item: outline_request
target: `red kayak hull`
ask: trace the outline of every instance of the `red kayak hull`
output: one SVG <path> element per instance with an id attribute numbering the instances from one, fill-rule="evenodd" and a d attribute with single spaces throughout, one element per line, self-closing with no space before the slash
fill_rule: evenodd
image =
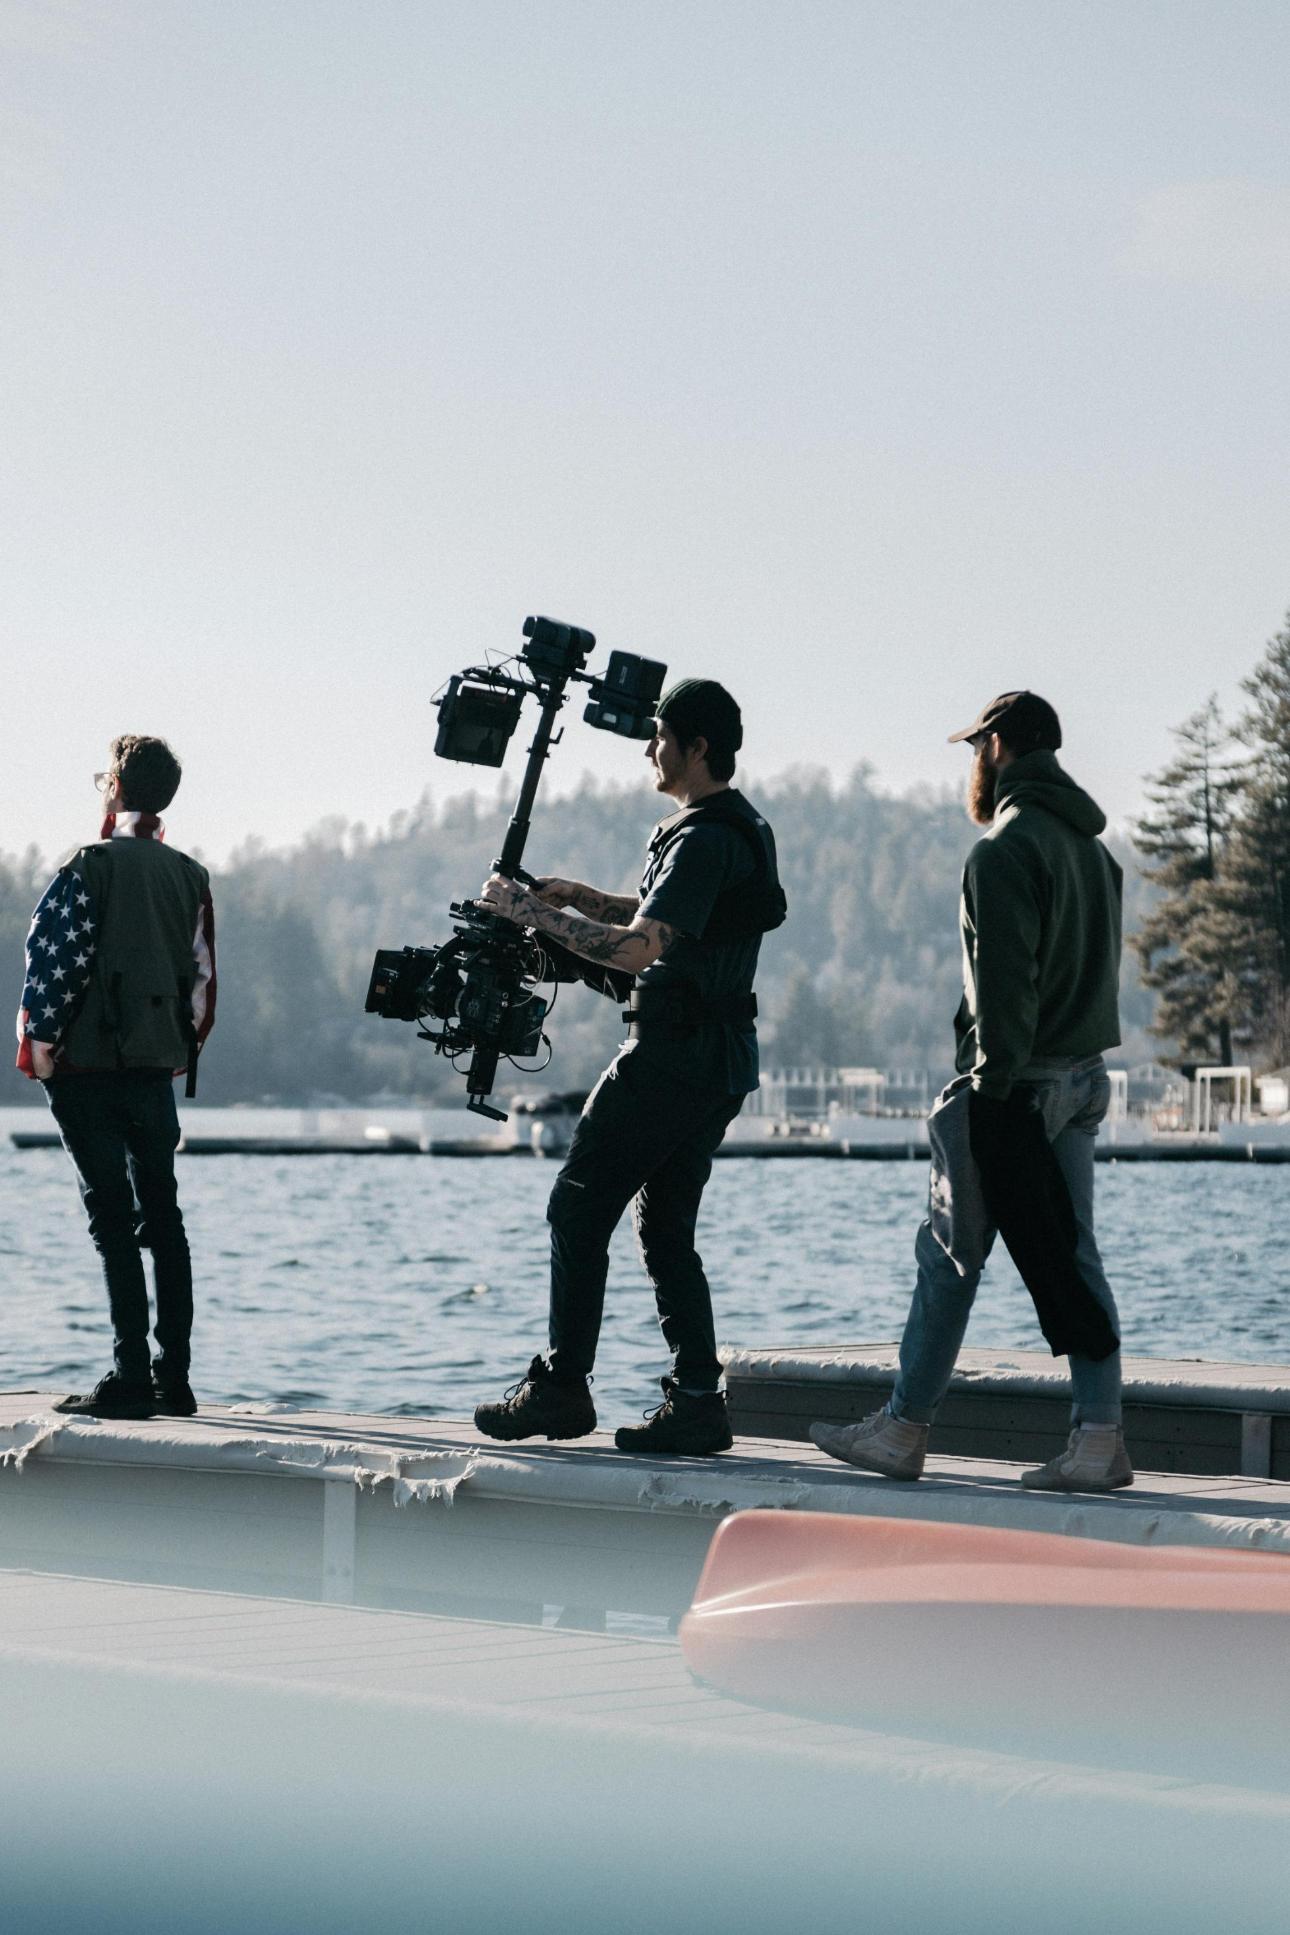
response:
<path id="1" fill-rule="evenodd" d="M 739 1699 L 815 1717 L 924 1737 L 941 1735 L 1097 1757 L 1126 1734 L 1159 1747 L 1205 1736 L 1258 1763 L 1260 1779 L 1290 1757 L 1290 1557 L 1214 1547 L 1144 1547 L 1061 1535 L 831 1514 L 754 1511 L 734 1515 L 718 1528 L 680 1637 L 685 1657 L 697 1678 Z"/>

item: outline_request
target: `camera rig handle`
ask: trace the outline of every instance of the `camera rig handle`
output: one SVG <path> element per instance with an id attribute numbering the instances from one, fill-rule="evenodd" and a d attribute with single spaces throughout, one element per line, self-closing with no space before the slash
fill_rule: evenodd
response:
<path id="1" fill-rule="evenodd" d="M 494 862 L 494 871 L 512 879 L 522 879 L 532 885 L 532 876 L 524 875 L 521 862 L 530 827 L 531 814 L 544 766 L 553 742 L 555 723 L 566 697 L 567 677 L 557 674 L 544 681 L 540 688 L 542 703 L 534 738 L 528 752 L 524 776 L 500 854 Z"/>
<path id="2" fill-rule="evenodd" d="M 496 1043 L 478 1043 L 473 1050 L 466 1077 L 468 1110 L 498 1122 L 508 1121 L 507 1112 L 490 1103 L 487 1099 L 491 1094 L 495 1083 L 500 1056 Z"/>

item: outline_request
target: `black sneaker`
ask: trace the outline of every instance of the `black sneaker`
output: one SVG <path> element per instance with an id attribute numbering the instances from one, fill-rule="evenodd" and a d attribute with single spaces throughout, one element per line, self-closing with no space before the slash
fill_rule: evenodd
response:
<path id="1" fill-rule="evenodd" d="M 68 1395 L 52 1408 L 59 1413 L 109 1419 L 140 1420 L 149 1418 L 156 1414 L 157 1407 L 151 1383 L 145 1379 L 127 1380 L 114 1371 L 104 1376 L 88 1395 Z"/>
<path id="2" fill-rule="evenodd" d="M 161 1375 L 154 1370 L 152 1378 L 152 1386 L 156 1415 L 187 1417 L 195 1415 L 198 1405 L 187 1376 Z"/>
<path id="3" fill-rule="evenodd" d="M 643 1426 L 619 1428 L 615 1433 L 615 1444 L 619 1450 L 643 1453 L 669 1453 L 701 1456 L 732 1449 L 733 1441 L 724 1395 L 716 1392 L 695 1396 L 682 1391 L 671 1377 L 661 1379 L 664 1402 L 647 1416 Z"/>
<path id="4" fill-rule="evenodd" d="M 597 1417 L 585 1378 L 567 1383 L 554 1378 L 543 1358 L 535 1356 L 524 1378 L 508 1390 L 501 1402 L 481 1404 L 473 1413 L 477 1429 L 494 1439 L 515 1440 L 542 1435 L 552 1440 L 580 1437 L 594 1431 Z"/>

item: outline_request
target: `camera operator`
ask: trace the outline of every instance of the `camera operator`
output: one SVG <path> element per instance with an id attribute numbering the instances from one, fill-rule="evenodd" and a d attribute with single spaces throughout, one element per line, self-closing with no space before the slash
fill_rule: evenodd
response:
<path id="1" fill-rule="evenodd" d="M 701 1455 L 727 1450 L 733 1442 L 722 1393 L 709 1288 L 695 1245 L 696 1219 L 714 1153 L 758 1078 L 753 982 L 762 933 L 781 923 L 785 909 L 770 826 L 730 784 L 743 735 L 739 707 L 721 685 L 702 679 L 681 681 L 661 698 L 647 752 L 658 789 L 680 809 L 659 824 L 651 838 L 639 896 L 617 896 L 552 876 L 530 890 L 494 873 L 481 895 L 489 909 L 551 938 L 595 968 L 635 976 L 627 1012 L 629 1038 L 590 1095 L 550 1198 L 551 1280 L 548 1354 L 536 1357 L 512 1394 L 475 1410 L 479 1430 L 498 1439 L 579 1437 L 595 1429 L 596 1415 L 588 1387 L 601 1325 L 611 1235 L 629 1203 L 673 1369 L 662 1381 L 664 1400 L 642 1426 L 616 1431 L 619 1449 Z"/>

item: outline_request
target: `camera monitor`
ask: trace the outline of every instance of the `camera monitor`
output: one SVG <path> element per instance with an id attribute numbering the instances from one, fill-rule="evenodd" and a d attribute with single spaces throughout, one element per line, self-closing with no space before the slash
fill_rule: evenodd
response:
<path id="1" fill-rule="evenodd" d="M 453 675 L 439 706 L 440 715 L 435 747 L 436 755 L 450 760 L 499 768 L 504 762 L 508 744 L 519 718 L 523 692 L 466 682 L 462 675 Z"/>
<path id="2" fill-rule="evenodd" d="M 655 708 L 666 674 L 666 665 L 630 653 L 613 651 L 604 676 L 592 682 L 591 696 L 583 715 L 586 723 L 631 738 L 646 740 L 653 736 Z"/>
<path id="3" fill-rule="evenodd" d="M 523 656 L 528 665 L 541 677 L 567 678 L 580 673 L 596 643 L 594 634 L 587 630 L 545 617 L 531 615 L 524 620 L 523 632 L 527 642 L 523 649 Z"/>

